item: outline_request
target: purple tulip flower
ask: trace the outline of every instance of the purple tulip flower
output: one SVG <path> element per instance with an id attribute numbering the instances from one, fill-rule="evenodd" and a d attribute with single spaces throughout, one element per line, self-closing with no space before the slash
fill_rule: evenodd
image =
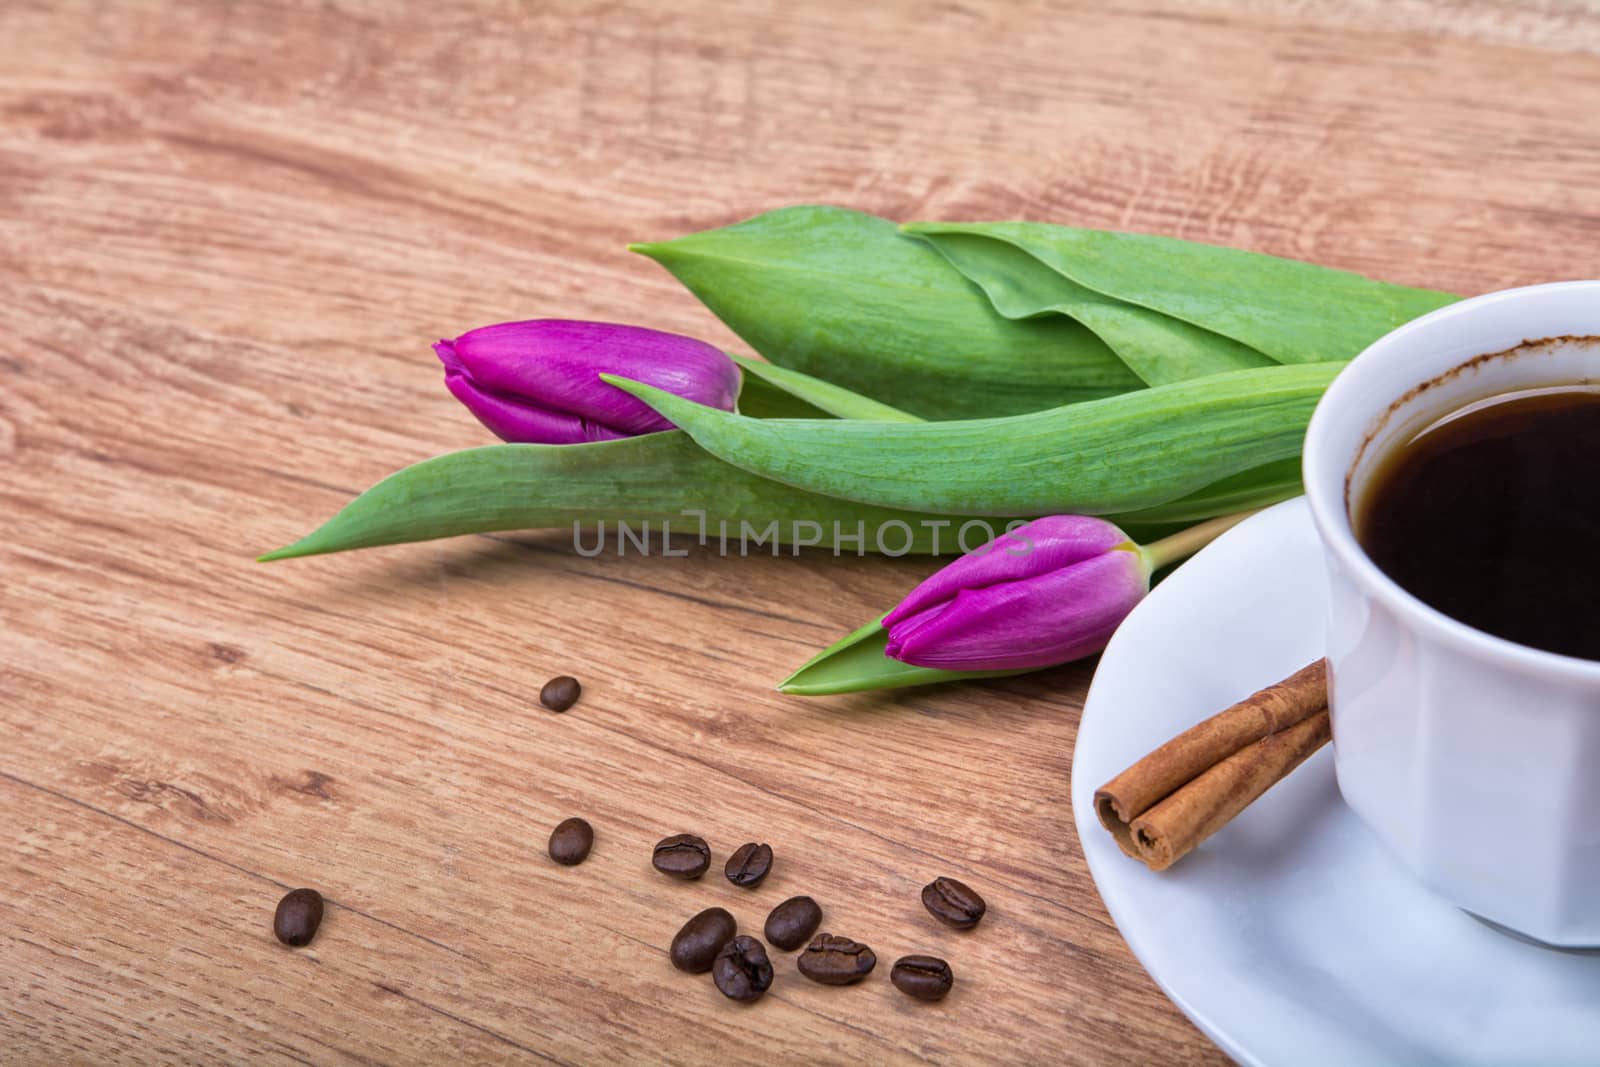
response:
<path id="1" fill-rule="evenodd" d="M 1055 516 L 1036 519 L 971 554 L 959 558 L 924 581 L 882 621 L 889 634 L 887 656 L 917 666 L 953 670 L 1001 670 L 1030 669 L 1068 662 L 1102 650 L 1116 628 L 1148 592 L 1152 567 L 1145 552 L 1112 523 L 1087 516 Z"/>
<path id="2" fill-rule="evenodd" d="M 741 374 L 732 360 L 717 348 L 692 338 L 634 326 L 567 320 L 535 320 L 486 326 L 433 345 L 446 370 L 446 387 L 491 431 L 508 442 L 566 444 L 623 438 L 674 428 L 671 424 L 641 401 L 599 380 L 600 373 L 615 373 L 705 405 L 733 411 Z"/>

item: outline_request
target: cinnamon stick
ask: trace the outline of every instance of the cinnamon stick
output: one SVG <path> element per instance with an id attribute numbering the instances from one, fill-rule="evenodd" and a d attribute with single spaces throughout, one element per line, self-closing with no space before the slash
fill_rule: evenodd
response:
<path id="1" fill-rule="evenodd" d="M 1328 741 L 1331 735 L 1327 712 L 1326 663 L 1320 659 L 1281 682 L 1265 688 L 1168 741 L 1095 792 L 1096 814 L 1124 852 L 1156 870 L 1165 869 L 1226 823 Z"/>

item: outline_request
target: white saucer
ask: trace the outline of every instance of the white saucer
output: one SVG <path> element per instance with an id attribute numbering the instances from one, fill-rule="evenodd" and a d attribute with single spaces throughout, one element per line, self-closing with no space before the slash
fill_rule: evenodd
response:
<path id="1" fill-rule="evenodd" d="M 1274 507 L 1231 531 L 1163 581 L 1120 628 L 1098 666 L 1083 714 L 1071 775 L 1076 824 L 1087 861 L 1107 907 L 1136 956 L 1177 1005 L 1228 1054 L 1245 1064 L 1593 1064 L 1600 1060 L 1600 952 L 1566 952 L 1530 945 L 1488 927 L 1418 885 L 1342 802 L 1335 783 L 1331 750 L 1323 750 L 1171 870 L 1157 875 L 1122 854 L 1094 815 L 1092 791 L 1167 738 L 1322 655 L 1326 590 L 1321 554 L 1303 499 Z"/>

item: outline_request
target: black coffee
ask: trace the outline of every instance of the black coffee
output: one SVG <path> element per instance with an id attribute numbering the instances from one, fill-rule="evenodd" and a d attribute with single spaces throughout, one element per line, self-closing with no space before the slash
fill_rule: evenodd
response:
<path id="1" fill-rule="evenodd" d="M 670 945 L 669 956 L 674 968 L 690 973 L 703 973 L 711 969 L 718 954 L 738 933 L 734 916 L 722 907 L 710 907 L 698 913 L 687 921 L 674 937 Z"/>
<path id="2" fill-rule="evenodd" d="M 1600 659 L 1600 401 L 1600 389 L 1572 387 L 1511 394 L 1467 407 L 1432 424 L 1381 461 L 1356 509 L 1356 536 L 1374 562 L 1401 587 L 1442 613 L 1491 634 L 1540 649 L 1593 660 Z"/>
<path id="3" fill-rule="evenodd" d="M 725 866 L 725 875 L 734 885 L 745 888 L 752 888 L 760 884 L 770 872 L 773 861 L 773 851 L 768 844 L 748 843 L 739 847 L 730 857 Z"/>
<path id="4" fill-rule="evenodd" d="M 291 891 L 281 899 L 276 909 L 274 919 L 274 935 L 284 944 L 295 947 L 301 947 L 310 943 L 316 934 L 324 915 L 324 902 L 322 896 L 314 889 L 300 888 Z"/>

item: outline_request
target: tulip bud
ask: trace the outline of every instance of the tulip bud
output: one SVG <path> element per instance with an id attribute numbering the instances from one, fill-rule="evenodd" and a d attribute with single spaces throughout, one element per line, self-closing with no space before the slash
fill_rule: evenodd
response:
<path id="1" fill-rule="evenodd" d="M 1148 591 L 1152 568 L 1145 552 L 1113 524 L 1098 518 L 1071 515 L 1040 518 L 996 539 L 977 552 L 959 558 L 924 581 L 882 621 L 890 636 L 884 654 L 905 664 L 949 670 L 974 671 L 1029 669 L 1068 662 L 1101 650 L 1117 627 Z"/>
<path id="2" fill-rule="evenodd" d="M 485 326 L 433 346 L 446 368 L 446 387 L 490 430 L 508 442 L 566 444 L 622 438 L 669 429 L 673 425 L 641 401 L 600 380 L 600 373 L 612 373 L 651 385 L 697 403 L 732 411 L 739 391 L 740 373 L 732 360 L 715 347 L 687 337 L 634 326 L 567 320 L 537 320 Z"/>

